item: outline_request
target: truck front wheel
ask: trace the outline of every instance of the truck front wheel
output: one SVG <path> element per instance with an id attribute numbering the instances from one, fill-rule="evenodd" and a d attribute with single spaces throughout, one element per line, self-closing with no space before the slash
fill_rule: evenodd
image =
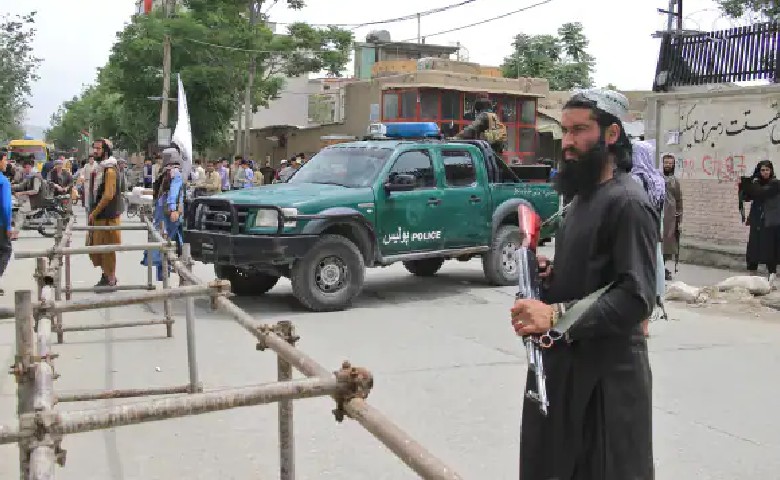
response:
<path id="1" fill-rule="evenodd" d="M 520 233 L 518 227 L 514 225 L 504 225 L 499 227 L 494 236 L 490 250 L 482 257 L 483 269 L 484 273 L 488 281 L 493 285 L 502 286 L 516 285 L 518 281 L 517 259 L 517 255 L 516 251 L 521 243 Z"/>
<path id="2" fill-rule="evenodd" d="M 245 272 L 232 266 L 222 265 L 215 265 L 215 273 L 217 277 L 230 281 L 232 293 L 238 296 L 257 296 L 265 294 L 269 291 L 277 284 L 279 277 L 262 273 L 254 272 Z"/>
<path id="3" fill-rule="evenodd" d="M 307 309 L 318 312 L 343 310 L 350 305 L 354 298 L 358 296 L 363 287 L 365 275 L 365 265 L 362 254 L 356 245 L 346 238 L 339 235 L 323 235 L 308 253 L 294 264 L 291 274 L 291 281 L 294 295 Z"/>

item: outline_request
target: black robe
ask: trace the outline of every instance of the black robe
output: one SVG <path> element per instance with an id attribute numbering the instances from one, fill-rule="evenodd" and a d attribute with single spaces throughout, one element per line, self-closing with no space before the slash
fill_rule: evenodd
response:
<path id="1" fill-rule="evenodd" d="M 550 407 L 548 417 L 542 416 L 536 403 L 528 399 L 524 400 L 520 460 L 520 480 L 651 480 L 653 476 L 651 395 L 651 375 L 646 342 L 639 324 L 650 316 L 654 305 L 655 292 L 659 216 L 641 186 L 627 174 L 619 173 L 587 197 L 576 196 L 556 237 L 553 275 L 542 299 L 549 304 L 579 300 L 614 281 L 614 286 L 598 300 L 569 330 L 570 343 L 561 342 L 543 353 Z M 527 385 L 535 385 L 535 375 L 529 369 Z"/>

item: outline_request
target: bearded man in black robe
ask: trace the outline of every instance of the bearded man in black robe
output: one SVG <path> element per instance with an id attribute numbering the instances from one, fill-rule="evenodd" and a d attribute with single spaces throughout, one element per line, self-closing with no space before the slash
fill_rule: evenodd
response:
<path id="1" fill-rule="evenodd" d="M 556 237 L 554 263 L 543 257 L 538 258 L 542 280 L 542 300 L 518 299 L 511 310 L 513 327 L 518 335 L 543 334 L 551 330 L 564 334 L 550 348 L 542 348 L 549 408 L 546 416 L 532 398 L 526 397 L 523 407 L 520 459 L 520 480 L 650 480 L 654 478 L 652 447 L 651 374 L 646 342 L 640 325 L 651 313 L 654 307 L 659 216 L 641 185 L 625 173 L 631 162 L 631 145 L 621 125 L 629 107 L 626 98 L 617 92 L 597 89 L 576 92 L 564 106 L 562 120 L 564 159 L 555 180 L 559 193 L 573 199 Z M 537 383 L 529 368 L 528 386 Z M 579 300 L 587 308 L 573 308 Z"/>

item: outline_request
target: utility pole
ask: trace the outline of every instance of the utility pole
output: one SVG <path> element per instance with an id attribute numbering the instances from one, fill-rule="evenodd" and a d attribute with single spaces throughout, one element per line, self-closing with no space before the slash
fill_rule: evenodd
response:
<path id="1" fill-rule="evenodd" d="M 256 65 L 256 57 L 253 53 L 250 59 L 248 73 L 248 79 L 245 92 L 244 105 L 244 135 L 242 135 L 242 155 L 245 159 L 249 159 L 251 148 L 252 108 L 251 102 L 252 96 L 252 90 L 255 77 Z M 259 7 L 256 0 L 249 0 L 249 17 L 253 32 L 254 32 L 258 19 L 258 11 Z"/>
<path id="2" fill-rule="evenodd" d="M 683 30 L 683 0 L 677 0 L 677 10 L 676 14 L 677 18 L 677 31 L 680 32 Z"/>
<path id="3" fill-rule="evenodd" d="M 169 33 L 165 33 L 163 40 L 163 83 L 160 118 L 160 127 L 170 133 L 169 124 L 169 102 L 171 74 L 171 41 Z M 172 11 L 175 7 L 176 0 L 164 0 L 163 5 L 165 19 L 170 18 Z"/>
<path id="4" fill-rule="evenodd" d="M 421 13 L 417 13 L 416 15 L 417 19 L 417 43 L 421 45 Z"/>
<path id="5" fill-rule="evenodd" d="M 238 155 L 242 154 L 243 150 L 243 142 L 242 113 L 242 103 L 239 98 L 239 101 L 237 102 L 236 111 L 236 117 L 235 140 L 235 150 L 234 155 Z"/>
<path id="6" fill-rule="evenodd" d="M 666 10 L 658 8 L 658 12 L 667 15 L 667 27 L 665 31 L 656 32 L 653 36 L 653 38 L 662 38 L 667 34 L 671 34 L 675 31 L 678 35 L 683 33 L 683 0 L 669 0 L 668 9 Z M 675 23 L 675 17 L 676 19 L 676 26 Z"/>
<path id="7" fill-rule="evenodd" d="M 667 15 L 667 31 L 670 32 L 672 31 L 674 16 L 675 18 L 675 13 L 674 11 L 676 3 L 676 0 L 669 0 L 668 10 L 666 11 Z"/>

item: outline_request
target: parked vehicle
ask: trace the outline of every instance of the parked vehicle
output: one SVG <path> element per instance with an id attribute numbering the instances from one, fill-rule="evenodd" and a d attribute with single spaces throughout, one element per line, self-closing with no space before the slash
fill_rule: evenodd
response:
<path id="1" fill-rule="evenodd" d="M 516 208 L 522 199 L 529 201 L 545 220 L 555 214 L 559 208 L 558 196 L 549 183 L 522 182 L 484 141 L 442 141 L 435 123 L 396 123 L 383 126 L 381 139 L 343 143 L 326 147 L 308 161 L 288 182 L 193 199 L 186 215 L 184 235 L 196 260 L 214 264 L 216 276 L 230 280 L 236 295 L 261 295 L 274 287 L 280 277 L 290 277 L 295 297 L 311 311 L 327 311 L 345 309 L 363 288 L 365 268 L 386 266 L 400 261 L 413 276 L 433 276 L 447 260 L 481 257 L 486 278 L 494 285 L 513 285 L 519 279 L 514 255 L 520 241 Z"/>

